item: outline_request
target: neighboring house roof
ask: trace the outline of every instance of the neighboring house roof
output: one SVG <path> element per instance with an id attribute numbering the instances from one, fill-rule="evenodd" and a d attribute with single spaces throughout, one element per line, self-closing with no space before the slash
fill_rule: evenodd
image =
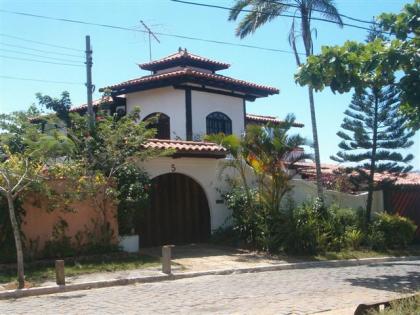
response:
<path id="1" fill-rule="evenodd" d="M 113 103 L 112 97 L 108 96 L 107 97 L 94 100 L 92 102 L 93 107 L 98 107 L 101 105 L 109 104 Z M 83 104 L 71 108 L 69 111 L 72 112 L 78 112 L 82 111 L 87 110 L 87 104 Z"/>
<path id="2" fill-rule="evenodd" d="M 189 52 L 185 49 L 183 50 L 180 48 L 178 52 L 170 55 L 161 59 L 141 64 L 139 64 L 139 67 L 144 70 L 157 71 L 163 69 L 179 66 L 183 67 L 188 66 L 198 67 L 214 71 L 226 69 L 230 67 L 229 64 L 213 60 L 193 54 Z"/>
<path id="3" fill-rule="evenodd" d="M 145 90 L 157 87 L 169 86 L 184 83 L 197 83 L 199 84 L 242 93 L 250 96 L 255 99 L 257 97 L 263 97 L 274 94 L 278 94 L 279 90 L 276 88 L 257 84 L 217 74 L 200 71 L 186 67 L 186 68 L 165 73 L 149 75 L 126 81 L 106 87 L 105 89 L 111 89 L 116 94 L 122 94 L 137 91 Z"/>
<path id="4" fill-rule="evenodd" d="M 280 124 L 284 123 L 284 121 L 277 118 L 278 117 L 270 116 L 265 116 L 253 114 L 246 114 L 246 122 L 248 123 L 265 124 L 267 123 Z M 294 122 L 293 127 L 300 127 L 298 128 L 304 127 L 304 124 L 302 123 L 295 123 Z"/>
<path id="5" fill-rule="evenodd" d="M 228 150 L 222 146 L 216 144 L 211 142 L 198 142 L 194 141 L 172 140 L 151 139 L 143 146 L 146 148 L 160 149 L 167 150 L 175 150 L 174 156 L 197 156 L 219 158 L 223 158 L 227 156 Z"/>
<path id="6" fill-rule="evenodd" d="M 388 182 L 392 182 L 393 185 L 398 186 L 420 186 L 420 173 L 416 172 L 409 172 L 407 173 L 398 174 L 386 173 L 376 173 L 374 179 L 377 184 Z M 296 164 L 297 171 L 304 179 L 315 180 L 316 176 L 316 171 L 314 163 L 305 163 L 301 162 Z M 323 177 L 328 177 L 329 180 L 333 176 L 338 176 L 342 175 L 345 168 L 339 165 L 329 164 L 321 164 L 321 170 Z"/>

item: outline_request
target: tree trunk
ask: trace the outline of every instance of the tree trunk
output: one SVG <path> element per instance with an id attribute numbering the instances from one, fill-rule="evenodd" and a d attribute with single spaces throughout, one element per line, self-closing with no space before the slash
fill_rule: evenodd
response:
<path id="1" fill-rule="evenodd" d="M 313 89 L 312 87 L 308 87 L 309 97 L 310 108 L 313 139 L 314 152 L 315 154 L 316 173 L 317 195 L 319 199 L 323 202 L 323 189 L 322 178 L 320 158 L 319 147 L 316 119 L 315 107 L 313 93 Z"/>
<path id="2" fill-rule="evenodd" d="M 372 140 L 371 162 L 370 164 L 368 184 L 368 193 L 366 209 L 366 219 L 365 217 L 366 227 L 369 223 L 371 218 L 372 202 L 373 202 L 374 182 L 375 169 L 376 159 L 377 144 L 378 114 L 378 106 L 379 102 L 377 92 L 374 91 L 375 100 L 374 111 L 373 129 Z"/>
<path id="3" fill-rule="evenodd" d="M 322 178 L 319 146 L 316 119 L 315 106 L 313 92 L 313 88 L 310 86 L 308 86 L 309 99 L 311 119 L 312 130 L 313 138 L 313 143 L 315 156 L 316 172 L 317 196 L 323 204 L 324 200 Z M 310 26 L 309 10 L 304 7 L 301 9 L 302 21 L 302 37 L 305 49 L 306 58 L 307 57 L 311 56 L 313 51 L 312 46 L 312 42 Z"/>
<path id="4" fill-rule="evenodd" d="M 10 220 L 12 227 L 14 236 L 17 255 L 17 270 L 18 284 L 18 288 L 20 289 L 24 288 L 25 281 L 24 274 L 24 266 L 23 253 L 22 244 L 19 225 L 16 218 L 14 203 L 13 196 L 9 193 L 7 193 L 7 197 L 9 212 Z"/>

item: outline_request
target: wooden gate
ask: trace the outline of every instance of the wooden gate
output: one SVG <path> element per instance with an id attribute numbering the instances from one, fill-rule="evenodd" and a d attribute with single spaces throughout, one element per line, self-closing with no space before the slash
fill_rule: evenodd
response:
<path id="1" fill-rule="evenodd" d="M 174 173 L 161 175 L 152 180 L 151 200 L 149 209 L 144 212 L 139 224 L 140 246 L 142 247 L 163 245 L 166 244 L 181 244 L 201 242 L 207 241 L 210 235 L 210 213 L 207 198 L 201 186 L 191 178 L 185 175 Z"/>
<path id="2" fill-rule="evenodd" d="M 390 213 L 398 213 L 399 215 L 407 217 L 414 221 L 418 227 L 416 234 L 416 238 L 420 240 L 420 187 L 416 186 L 400 187 L 396 186 L 392 186 L 384 189 L 384 202 L 385 210 Z"/>

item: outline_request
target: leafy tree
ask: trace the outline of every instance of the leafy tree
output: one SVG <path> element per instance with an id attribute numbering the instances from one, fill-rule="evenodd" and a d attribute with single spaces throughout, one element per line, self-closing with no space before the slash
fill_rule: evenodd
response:
<path id="1" fill-rule="evenodd" d="M 121 226 L 121 232 L 129 232 L 135 223 L 131 221 L 135 216 L 133 209 L 137 211 L 143 207 L 148 195 L 144 190 L 148 183 L 147 174 L 138 166 L 137 162 L 160 156 L 165 156 L 173 152 L 169 150 L 158 150 L 147 147 L 147 141 L 155 137 L 156 129 L 150 128 L 149 124 L 153 124 L 155 117 L 146 122 L 140 120 L 140 109 L 136 108 L 126 115 L 121 117 L 117 115 L 110 116 L 104 112 L 99 111 L 96 116 L 96 123 L 89 129 L 89 116 L 76 113 L 70 113 L 68 107 L 58 106 L 55 110 L 57 115 L 46 118 L 48 123 L 53 124 L 56 119 L 62 117 L 68 117 L 69 121 L 68 127 L 66 132 L 76 145 L 76 153 L 73 159 L 85 169 L 83 174 L 76 172 L 76 176 L 83 176 L 92 196 L 98 209 L 102 212 L 102 224 L 100 229 L 107 230 L 106 216 L 108 197 L 119 200 L 119 217 L 121 223 L 126 222 L 128 226 Z M 43 96 L 44 106 L 54 109 L 55 99 L 48 96 Z M 117 183 L 117 187 L 112 186 L 113 181 Z M 67 103 L 71 103 L 69 98 Z"/>
<path id="2" fill-rule="evenodd" d="M 413 155 L 404 156 L 395 150 L 409 148 L 413 143 L 410 139 L 415 133 L 407 128 L 407 119 L 399 115 L 400 99 L 399 89 L 391 81 L 389 85 L 381 87 L 382 82 L 377 82 L 372 89 L 359 89 L 354 94 L 349 109 L 344 112 L 346 116 L 342 125 L 343 130 L 336 133 L 342 140 L 339 146 L 341 150 L 332 159 L 342 163 L 353 163 L 352 169 L 357 171 L 359 175 L 356 182 L 367 183 L 368 191 L 368 196 L 366 208 L 366 224 L 370 220 L 374 187 L 374 178 L 376 172 L 407 172 L 413 167 L 405 165 L 413 159 Z M 378 39 L 382 40 L 386 38 L 378 27 L 373 26 L 367 37 L 367 43 Z"/>
<path id="3" fill-rule="evenodd" d="M 367 43 L 360 43 L 353 41 L 347 41 L 341 46 L 327 46 L 322 48 L 321 54 L 314 56 L 310 56 L 295 76 L 296 81 L 302 85 L 307 85 L 319 91 L 329 86 L 333 92 L 345 93 L 354 88 L 358 90 L 369 88 L 379 88 L 395 83 L 399 90 L 401 99 L 400 110 L 409 118 L 411 127 L 416 129 L 420 128 L 420 76 L 419 72 L 420 66 L 420 57 L 418 52 L 420 48 L 420 25 L 418 17 L 420 13 L 420 1 L 416 0 L 415 3 L 406 5 L 400 14 L 382 14 L 378 20 L 382 31 L 391 31 L 394 38 L 389 40 L 378 38 Z"/>
<path id="4" fill-rule="evenodd" d="M 354 93 L 350 107 L 345 112 L 346 116 L 341 126 L 343 130 L 336 133 L 342 140 L 339 145 L 340 150 L 337 155 L 330 158 L 341 163 L 350 163 L 352 169 L 359 173 L 359 182 L 368 184 L 368 196 L 366 208 L 366 222 L 370 221 L 375 174 L 379 172 L 407 172 L 413 167 L 405 165 L 413 159 L 412 153 L 404 156 L 396 150 L 409 148 L 414 143 L 410 139 L 415 133 L 406 128 L 406 118 L 399 115 L 398 111 L 400 103 L 398 89 L 391 85 L 382 89 L 364 90 Z"/>
<path id="5" fill-rule="evenodd" d="M 27 115 L 20 113 L 14 113 L 9 115 L 2 115 L 0 124 L 3 130 L 0 134 L 1 160 L 0 158 L 0 194 L 6 197 L 10 220 L 14 237 L 17 256 L 17 265 L 18 287 L 23 289 L 24 285 L 24 267 L 22 241 L 20 231 L 20 226 L 17 218 L 16 207 L 17 199 L 35 187 L 45 184 L 45 176 L 42 174 L 46 167 L 53 159 L 63 155 L 72 153 L 73 145 L 71 141 L 64 135 L 55 130 L 48 133 L 42 133 L 37 127 L 30 124 Z"/>
<path id="6" fill-rule="evenodd" d="M 300 21 L 300 31 L 299 31 L 294 18 L 289 34 L 289 42 L 294 52 L 297 65 L 301 66 L 301 58 L 297 48 L 297 38 L 301 36 L 303 43 L 306 58 L 313 54 L 313 41 L 312 34 L 313 30 L 311 24 L 313 15 L 319 12 L 325 17 L 342 27 L 342 20 L 334 4 L 333 0 L 265 0 L 237 0 L 230 13 L 229 20 L 236 20 L 245 8 L 250 7 L 251 9 L 240 22 L 236 31 L 236 35 L 243 38 L 254 32 L 261 26 L 279 16 L 290 9 L 291 7 L 295 9 L 295 13 Z M 323 192 L 318 139 L 315 110 L 315 106 L 312 86 L 308 86 L 309 99 L 311 118 L 314 150 L 315 154 L 317 189 L 319 198 L 323 199 Z"/>
<path id="7" fill-rule="evenodd" d="M 261 243 L 263 248 L 272 250 L 275 246 L 279 245 L 276 240 L 281 215 L 281 203 L 285 195 L 291 188 L 289 181 L 294 174 L 288 170 L 297 162 L 309 156 L 299 148 L 307 142 L 298 135 L 289 135 L 289 131 L 294 122 L 294 116 L 288 116 L 282 126 L 274 125 L 259 126 L 255 125 L 248 126 L 244 137 L 240 139 L 233 135 L 226 136 L 222 134 L 206 136 L 206 139 L 223 145 L 229 149 L 232 156 L 226 163 L 225 168 L 233 168 L 238 171 L 239 178 L 229 178 L 233 191 L 237 191 L 240 186 L 246 197 L 246 209 L 242 209 L 248 218 L 240 218 L 245 222 L 249 222 L 251 226 L 259 225 L 255 227 L 259 232 L 252 232 L 253 228 L 248 229 L 251 234 L 251 241 Z M 252 179 L 248 176 L 252 174 L 257 184 L 255 190 L 248 181 Z"/>
<path id="8" fill-rule="evenodd" d="M 43 95 L 40 93 L 35 94 L 39 104 L 39 105 L 43 106 L 47 109 L 54 111 L 59 119 L 65 122 L 66 126 L 70 126 L 70 120 L 69 111 L 72 105 L 69 92 L 65 91 L 61 93 L 61 98 L 53 98 L 47 95 Z"/>

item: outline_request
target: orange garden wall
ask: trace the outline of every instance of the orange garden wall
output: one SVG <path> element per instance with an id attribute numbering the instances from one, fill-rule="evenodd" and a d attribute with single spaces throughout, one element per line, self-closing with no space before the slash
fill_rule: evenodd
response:
<path id="1" fill-rule="evenodd" d="M 70 203 L 71 212 L 64 211 L 58 207 L 51 212 L 47 212 L 47 203 L 45 197 L 43 201 L 40 197 L 28 196 L 23 203 L 23 208 L 26 212 L 22 226 L 22 231 L 25 236 L 28 247 L 31 239 L 35 245 L 38 252 L 43 249 L 47 241 L 52 238 L 54 226 L 62 219 L 66 221 L 68 225 L 66 231 L 66 235 L 72 239 L 72 243 L 75 242 L 75 235 L 79 232 L 83 235 L 83 240 L 82 244 L 87 242 L 86 234 L 86 230 L 94 231 L 95 227 L 94 222 L 103 222 L 103 217 L 108 222 L 110 227 L 113 231 L 113 240 L 116 244 L 118 235 L 118 226 L 116 209 L 116 205 L 112 202 L 107 202 L 105 216 L 102 213 L 95 205 L 93 199 L 87 199 Z"/>

